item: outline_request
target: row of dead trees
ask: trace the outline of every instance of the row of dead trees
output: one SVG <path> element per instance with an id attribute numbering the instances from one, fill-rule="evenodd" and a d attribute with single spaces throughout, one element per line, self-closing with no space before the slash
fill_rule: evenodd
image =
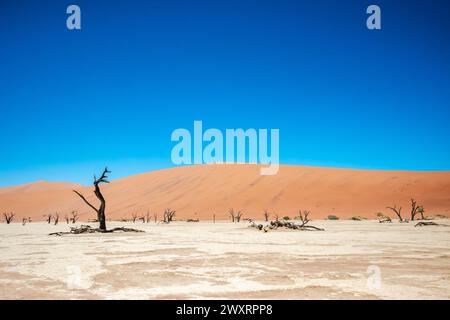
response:
<path id="1" fill-rule="evenodd" d="M 72 211 L 69 216 L 67 213 L 64 217 L 66 224 L 70 224 L 70 223 L 74 224 L 78 221 L 79 217 L 77 211 Z M 60 218 L 60 214 L 58 213 L 53 213 L 55 214 L 50 214 L 44 215 L 45 218 L 48 224 L 54 223 L 52 224 L 57 225 L 59 222 Z"/>
<path id="2" fill-rule="evenodd" d="M 43 216 L 47 219 L 45 219 L 49 224 L 52 223 L 55 225 L 59 224 L 60 216 L 59 212 L 54 214 L 48 214 Z M 71 223 L 75 224 L 77 222 L 78 218 L 78 214 L 76 211 L 72 211 L 70 215 L 70 216 L 66 214 L 65 216 L 65 220 L 67 224 Z M 6 223 L 9 224 L 13 221 L 16 215 L 14 213 L 10 212 L 11 213 L 3 213 L 3 216 Z M 22 225 L 25 225 L 32 222 L 31 217 L 27 217 L 22 218 Z"/>
<path id="3" fill-rule="evenodd" d="M 158 222 L 158 214 L 156 213 L 151 214 L 148 210 L 147 213 L 144 215 L 139 216 L 137 213 L 132 213 L 131 216 L 131 220 L 134 224 L 136 221 L 140 221 L 143 223 L 149 223 L 154 220 L 154 224 Z M 168 223 L 173 222 L 176 214 L 176 211 L 169 208 L 168 208 L 164 210 L 163 217 L 163 222 Z M 122 219 L 122 221 L 129 221 L 126 219 Z"/>
<path id="4" fill-rule="evenodd" d="M 410 218 L 409 219 L 402 216 L 402 208 L 401 206 L 397 207 L 395 204 L 393 207 L 388 207 L 386 208 L 392 211 L 393 211 L 399 220 L 400 223 L 409 223 L 409 221 L 412 221 L 417 220 L 417 215 L 420 215 L 420 220 L 426 220 L 424 207 L 422 205 L 418 205 L 416 200 L 412 199 L 411 200 Z M 384 223 L 386 222 L 391 223 L 392 219 L 388 216 L 381 213 L 377 215 L 380 217 L 379 221 L 380 223 Z"/>

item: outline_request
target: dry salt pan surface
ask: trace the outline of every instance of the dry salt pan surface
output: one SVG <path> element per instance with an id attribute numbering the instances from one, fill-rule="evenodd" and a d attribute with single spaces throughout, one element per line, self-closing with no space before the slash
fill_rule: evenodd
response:
<path id="1" fill-rule="evenodd" d="M 415 228 L 413 224 L 381 224 L 376 221 L 314 221 L 314 225 L 325 228 L 324 232 L 281 231 L 261 232 L 247 227 L 247 223 L 211 222 L 197 223 L 175 222 L 170 225 L 110 222 L 108 227 L 125 226 L 143 229 L 145 233 L 92 234 L 56 236 L 47 233 L 68 230 L 66 223 L 55 226 L 41 222 L 22 225 L 18 223 L 0 225 L 0 299 L 225 299 L 450 299 L 450 227 L 434 226 Z M 450 226 L 450 220 L 436 221 Z"/>

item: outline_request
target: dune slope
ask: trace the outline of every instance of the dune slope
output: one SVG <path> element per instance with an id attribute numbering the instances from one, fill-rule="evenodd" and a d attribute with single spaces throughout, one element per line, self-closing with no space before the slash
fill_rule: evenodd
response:
<path id="1" fill-rule="evenodd" d="M 281 216 L 287 215 L 293 217 L 299 209 L 311 210 L 313 218 L 319 219 L 331 214 L 346 218 L 356 215 L 374 218 L 376 212 L 387 212 L 386 206 L 402 206 L 404 214 L 408 215 L 410 207 L 409 203 L 411 196 L 425 206 L 427 214 L 433 215 L 440 214 L 450 216 L 450 172 L 431 172 L 385 171 L 341 169 L 283 165 L 276 176 L 260 176 L 258 165 L 199 165 L 154 171 L 117 180 L 103 186 L 104 194 L 107 201 L 107 217 L 113 219 L 129 218 L 133 212 L 142 215 L 148 210 L 152 213 L 156 211 L 161 219 L 164 208 L 169 207 L 177 211 L 177 219 L 196 218 L 209 221 L 214 213 L 217 219 L 228 219 L 227 210 L 232 207 L 245 212 L 244 218 L 252 218 L 261 219 L 264 208 Z M 77 209 L 83 219 L 95 218 L 95 213 L 78 198 L 71 190 L 76 189 L 81 192 L 93 203 L 97 204 L 92 187 L 65 183 L 39 182 L 22 186 L 0 188 L 0 212 L 14 211 L 18 218 L 30 216 L 33 220 L 41 220 L 44 214 L 58 212 L 63 215 Z"/>

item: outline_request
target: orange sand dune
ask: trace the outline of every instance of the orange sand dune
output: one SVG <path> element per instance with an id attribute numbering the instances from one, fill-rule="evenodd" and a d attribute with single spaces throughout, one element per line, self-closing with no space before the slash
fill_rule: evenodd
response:
<path id="1" fill-rule="evenodd" d="M 227 210 L 232 207 L 246 212 L 243 218 L 261 219 L 264 208 L 281 216 L 288 215 L 293 217 L 299 209 L 307 209 L 312 211 L 312 217 L 318 219 L 334 214 L 342 218 L 346 218 L 356 215 L 375 218 L 375 212 L 387 212 L 386 206 L 401 205 L 404 213 L 408 215 L 410 198 L 414 197 L 424 207 L 429 215 L 443 214 L 450 217 L 450 172 L 380 171 L 326 168 L 282 165 L 277 175 L 271 176 L 260 176 L 258 165 L 231 165 L 204 165 L 173 168 L 145 173 L 113 181 L 107 185 L 103 185 L 104 194 L 107 201 L 107 217 L 112 219 L 129 218 L 132 213 L 144 214 L 148 209 L 151 213 L 157 212 L 160 219 L 164 208 L 169 207 L 177 211 L 177 219 L 196 218 L 209 221 L 214 213 L 217 219 L 228 219 Z M 17 214 L 17 220 L 29 216 L 35 220 L 41 220 L 44 214 L 58 212 L 62 215 L 76 209 L 84 219 L 95 218 L 95 213 L 88 207 L 70 190 L 74 188 L 81 192 L 91 201 L 96 204 L 96 199 L 92 192 L 92 186 L 81 186 L 69 183 L 36 182 L 31 184 L 0 189 L 0 212 L 12 211 Z"/>

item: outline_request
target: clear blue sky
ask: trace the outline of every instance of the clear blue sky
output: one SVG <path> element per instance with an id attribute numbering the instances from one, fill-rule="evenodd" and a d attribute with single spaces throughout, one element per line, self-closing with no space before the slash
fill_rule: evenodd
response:
<path id="1" fill-rule="evenodd" d="M 280 128 L 280 163 L 356 168 L 422 170 L 450 170 L 450 1 L 419 1 L 315 1 L 213 0 L 103 1 L 20 1 L 6 0 L 0 2 L 0 108 L 1 114 L 0 187 L 43 179 L 90 183 L 93 174 L 107 164 L 113 172 L 113 179 L 136 173 L 170 166 L 171 132 L 177 127 L 192 128 L 193 120 L 202 120 L 206 128 Z M 366 9 L 369 4 L 378 4 L 382 11 L 382 31 L 370 31 L 365 27 Z M 66 9 L 69 4 L 79 4 L 82 12 L 82 31 L 69 31 L 66 27 Z"/>

